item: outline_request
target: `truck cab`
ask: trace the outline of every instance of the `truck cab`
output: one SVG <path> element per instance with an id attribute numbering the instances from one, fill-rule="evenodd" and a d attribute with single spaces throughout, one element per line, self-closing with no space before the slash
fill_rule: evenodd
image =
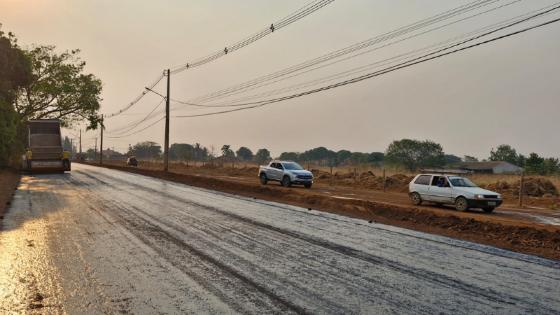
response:
<path id="1" fill-rule="evenodd" d="M 67 171 L 71 170 L 70 152 L 64 151 L 62 144 L 60 122 L 58 119 L 39 119 L 29 121 L 27 127 L 27 147 L 26 152 L 22 157 L 22 169 L 26 171 L 44 170 Z"/>

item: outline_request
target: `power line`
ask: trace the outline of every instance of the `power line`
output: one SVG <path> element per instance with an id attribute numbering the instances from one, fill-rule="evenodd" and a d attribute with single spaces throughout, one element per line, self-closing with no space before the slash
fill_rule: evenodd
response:
<path id="1" fill-rule="evenodd" d="M 263 84 L 227 95 L 214 98 L 217 99 L 237 94 L 283 81 L 284 80 L 299 76 L 340 62 L 345 61 L 372 51 L 381 49 L 424 34 L 464 21 L 514 4 L 519 2 L 522 0 L 515 0 L 500 6 L 495 7 L 485 11 L 448 23 L 402 39 L 397 40 L 381 46 L 341 59 L 300 72 Z M 269 96 L 279 93 L 269 93 L 274 91 L 285 92 L 287 88 L 284 88 L 275 90 L 247 97 L 245 97 L 222 104 L 203 104 L 184 101 L 175 99 L 171 99 L 173 102 L 187 106 L 200 107 L 227 107 L 244 106 L 248 104 L 237 104 L 233 105 L 230 103 L 248 100 L 263 96 Z M 319 78 L 321 79 L 306 82 L 301 84 L 293 85 L 287 91 L 297 89 L 297 87 L 305 87 L 314 82 L 324 82 L 326 78 Z M 340 76 L 342 74 L 358 70 L 362 66 L 348 71 L 330 76 L 335 78 Z M 403 55 L 392 57 L 373 64 L 377 64 L 404 56 Z M 436 46 L 435 44 L 431 46 L 405 54 L 406 55 L 424 50 Z M 480 30 L 488 29 L 486 27 Z M 468 36 L 468 34 L 462 36 Z"/>
<path id="2" fill-rule="evenodd" d="M 165 119 L 165 116 L 159 119 L 151 124 L 139 130 L 125 135 L 117 136 L 110 136 L 106 138 L 109 138 L 114 139 L 127 137 L 133 135 L 134 135 L 143 131 L 153 126 L 158 123 L 164 119 Z"/>
<path id="3" fill-rule="evenodd" d="M 114 117 L 123 113 L 132 107 L 136 104 L 148 93 L 145 89 L 141 94 L 140 94 L 131 102 L 126 106 L 120 110 L 116 112 L 108 114 L 105 115 L 105 118 L 110 118 Z M 162 72 L 154 81 L 148 86 L 152 89 L 162 80 L 164 76 Z"/>
<path id="4" fill-rule="evenodd" d="M 432 50 L 437 50 L 437 48 L 450 43 L 450 42 L 458 40 L 496 28 L 515 20 L 520 20 L 527 16 L 554 6 L 553 5 L 537 10 L 488 26 L 482 28 L 442 42 L 419 49 L 361 66 L 335 74 L 282 88 L 268 91 L 261 93 L 248 96 L 219 104 L 212 104 L 206 105 L 196 104 L 173 100 L 178 103 L 187 105 L 211 108 L 226 107 L 240 107 L 258 103 L 256 102 L 247 103 L 248 100 L 284 93 L 308 87 L 348 76 L 354 74 L 366 71 L 371 68 L 376 68 L 387 65 L 393 62 L 405 59 L 408 56 Z M 309 72 L 328 65 L 324 65 L 313 69 L 308 70 L 302 73 Z M 296 74 L 288 77 L 289 78 L 300 74 Z M 550 14 L 551 12 L 545 13 Z M 274 82 L 283 80 L 282 79 Z"/>
<path id="5" fill-rule="evenodd" d="M 163 103 L 164 99 L 163 99 L 158 103 L 157 103 L 155 107 L 143 118 L 138 121 L 126 126 L 115 129 L 108 132 L 106 132 L 110 134 L 115 133 L 120 134 L 129 132 L 135 128 L 143 122 L 151 118 L 152 115 L 157 108 Z M 122 130 L 125 129 L 127 130 Z"/>
<path id="6" fill-rule="evenodd" d="M 433 16 L 399 28 L 338 50 L 326 54 L 279 71 L 221 90 L 193 99 L 190 103 L 201 103 L 240 91 L 244 91 L 263 82 L 269 81 L 301 70 L 357 51 L 371 46 L 429 26 L 454 17 L 500 1 L 502 0 L 478 0 L 444 12 L 437 14 Z"/>
<path id="7" fill-rule="evenodd" d="M 274 23 L 262 30 L 242 40 L 228 46 L 204 57 L 196 59 L 191 62 L 172 67 L 170 72 L 173 74 L 206 64 L 217 59 L 251 44 L 262 38 L 303 18 L 313 13 L 331 3 L 335 0 L 320 0 L 318 1 L 313 1 L 286 17 Z"/>
<path id="8" fill-rule="evenodd" d="M 190 64 L 188 63 L 174 68 L 171 73 L 178 73 L 193 67 L 197 67 L 212 61 L 232 52 L 240 49 L 248 45 L 277 30 L 285 27 L 311 14 L 333 2 L 335 0 L 317 0 L 309 3 L 300 9 L 275 23 L 271 24 L 271 26 L 243 40 L 231 45 L 220 51 L 199 59 Z M 105 115 L 105 118 L 111 118 L 119 115 L 126 111 L 135 105 L 147 94 L 147 90 L 143 90 L 137 97 L 121 110 Z M 165 75 L 162 72 L 152 84 L 147 86 L 152 89 L 162 80 Z"/>
<path id="9" fill-rule="evenodd" d="M 255 108 L 303 96 L 312 94 L 351 84 L 382 75 L 388 73 L 432 60 L 486 44 L 522 33 L 560 21 L 560 17 L 537 25 L 526 28 L 477 43 L 446 52 L 445 51 L 463 44 L 480 38 L 520 23 L 520 21 L 497 30 L 492 31 L 480 36 L 476 36 L 459 44 L 455 44 L 437 51 L 388 68 L 383 70 L 371 73 L 351 79 L 340 82 L 319 88 L 279 98 L 263 101 L 261 103 L 246 107 L 209 113 L 192 115 L 176 115 L 175 118 L 183 118 L 209 116 L 228 113 Z M 550 10 L 557 10 L 560 6 Z M 534 16 L 528 19 L 536 18 Z"/>

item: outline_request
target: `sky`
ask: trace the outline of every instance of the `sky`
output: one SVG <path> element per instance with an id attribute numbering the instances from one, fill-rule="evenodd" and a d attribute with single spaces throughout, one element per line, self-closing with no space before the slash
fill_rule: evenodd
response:
<path id="1" fill-rule="evenodd" d="M 284 151 L 301 151 L 320 146 L 336 150 L 344 149 L 367 152 L 384 151 L 392 141 L 404 138 L 436 141 L 442 145 L 446 153 L 487 158 L 491 149 L 500 144 L 509 144 L 524 154 L 535 152 L 547 156 L 560 157 L 560 111 L 558 75 L 560 68 L 560 22 L 530 32 L 344 87 L 259 108 L 222 115 L 192 118 L 171 118 L 170 142 L 200 143 L 217 151 L 225 143 L 235 148 L 246 146 L 252 149 L 268 148 L 275 156 Z M 112 113 L 126 106 L 164 69 L 202 57 L 249 36 L 300 8 L 310 1 L 293 0 L 193 1 L 170 0 L 158 1 L 123 0 L 0 0 L 0 22 L 3 30 L 15 32 L 22 46 L 54 45 L 61 51 L 79 48 L 88 72 L 103 80 L 102 113 Z M 171 99 L 190 100 L 268 74 L 359 42 L 470 2 L 441 0 L 337 0 L 322 9 L 242 49 L 201 67 L 171 75 Z M 437 43 L 477 29 L 555 3 L 547 0 L 499 0 L 484 9 L 507 5 L 503 8 L 382 49 L 252 91 L 206 104 L 230 103 L 236 99 L 320 78 Z M 118 135 L 118 129 L 147 115 L 162 98 L 150 93 L 128 111 L 106 121 L 107 135 Z M 105 146 L 123 151 L 131 144 L 147 140 L 163 143 L 164 124 L 162 122 L 132 136 L 115 139 L 105 138 Z M 172 104 L 172 116 L 204 113 L 210 110 Z M 85 148 L 93 145 L 97 132 L 87 132 L 83 138 Z M 560 17 L 558 12 L 524 26 Z M 165 85 L 163 80 L 155 89 L 164 94 Z"/>

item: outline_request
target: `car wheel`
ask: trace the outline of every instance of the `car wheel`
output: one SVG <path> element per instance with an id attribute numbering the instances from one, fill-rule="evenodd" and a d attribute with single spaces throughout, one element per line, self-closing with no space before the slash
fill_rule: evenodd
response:
<path id="1" fill-rule="evenodd" d="M 468 203 L 466 198 L 462 197 L 458 197 L 455 201 L 455 206 L 456 210 L 460 211 L 464 211 L 468 210 Z"/>
<path id="2" fill-rule="evenodd" d="M 482 209 L 484 210 L 483 211 L 486 213 L 492 213 L 495 208 L 496 207 L 486 207 Z"/>
<path id="3" fill-rule="evenodd" d="M 266 178 L 266 174 L 262 173 L 261 173 L 259 177 L 260 178 L 260 182 L 262 185 L 266 185 L 268 181 L 267 176 Z"/>
<path id="4" fill-rule="evenodd" d="M 417 193 L 415 192 L 410 195 L 411 200 L 414 205 L 421 205 L 422 201 L 421 196 Z"/>
<path id="5" fill-rule="evenodd" d="M 291 181 L 289 177 L 288 176 L 284 176 L 281 182 L 282 186 L 286 187 L 290 187 L 291 185 Z"/>
<path id="6" fill-rule="evenodd" d="M 307 183 L 303 185 L 305 186 L 304 187 L 308 189 L 312 187 L 312 184 L 311 183 Z"/>

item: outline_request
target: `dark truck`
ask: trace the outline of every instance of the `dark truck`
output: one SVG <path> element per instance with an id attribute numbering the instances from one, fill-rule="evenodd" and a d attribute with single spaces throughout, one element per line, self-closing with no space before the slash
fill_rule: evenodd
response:
<path id="1" fill-rule="evenodd" d="M 60 126 L 60 121 L 57 119 L 40 119 L 38 120 L 31 120 L 28 122 L 27 145 L 26 153 L 22 158 L 22 169 L 26 171 L 44 170 L 63 171 L 71 171 L 70 152 L 63 151 Z"/>

